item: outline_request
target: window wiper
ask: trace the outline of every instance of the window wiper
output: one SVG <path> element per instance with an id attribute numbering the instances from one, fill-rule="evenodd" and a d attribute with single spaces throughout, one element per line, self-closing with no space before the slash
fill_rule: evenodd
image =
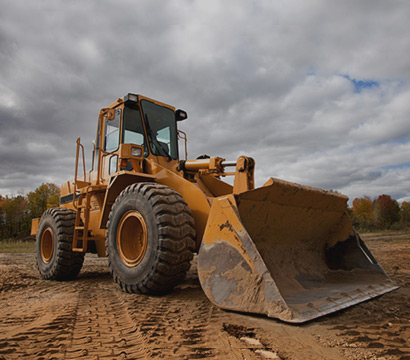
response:
<path id="1" fill-rule="evenodd" d="M 173 160 L 172 159 L 167 150 L 157 139 L 153 134 L 153 130 L 151 128 L 149 124 L 148 116 L 149 115 L 145 114 L 145 120 L 147 132 L 148 137 L 149 137 L 156 147 L 157 148 L 161 150 L 162 150 L 163 155 L 165 155 L 169 160 Z"/>

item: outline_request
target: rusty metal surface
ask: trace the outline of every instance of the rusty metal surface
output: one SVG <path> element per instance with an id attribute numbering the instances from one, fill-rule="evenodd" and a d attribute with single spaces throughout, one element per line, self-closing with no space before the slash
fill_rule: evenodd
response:
<path id="1" fill-rule="evenodd" d="M 289 322 L 304 322 L 380 295 L 396 288 L 353 229 L 346 213 L 346 196 L 273 179 L 267 186 L 240 194 L 217 198 L 213 203 L 199 253 L 198 266 L 199 278 L 205 293 L 212 302 L 225 309 L 262 314 Z"/>

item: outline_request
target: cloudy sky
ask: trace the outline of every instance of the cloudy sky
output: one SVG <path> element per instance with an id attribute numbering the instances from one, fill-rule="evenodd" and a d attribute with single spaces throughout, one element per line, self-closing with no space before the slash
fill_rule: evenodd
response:
<path id="1" fill-rule="evenodd" d="M 45 182 L 61 183 L 73 177 L 76 139 L 79 135 L 86 146 L 87 158 L 91 158 L 91 142 L 95 135 L 98 110 L 130 92 L 142 94 L 187 110 L 190 118 L 180 125 L 188 134 L 190 159 L 204 153 L 233 160 L 243 153 L 255 158 L 257 186 L 272 176 L 307 185 L 338 190 L 351 198 L 387 194 L 401 201 L 410 199 L 410 4 L 407 0 L 348 0 L 344 1 L 268 0 L 249 1 L 235 0 L 58 1 L 0 0 L 0 194 L 25 194 Z"/>

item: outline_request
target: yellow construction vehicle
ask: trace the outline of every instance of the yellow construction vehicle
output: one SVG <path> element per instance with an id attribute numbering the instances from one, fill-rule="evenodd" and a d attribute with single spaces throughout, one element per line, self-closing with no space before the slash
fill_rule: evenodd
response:
<path id="1" fill-rule="evenodd" d="M 42 279 L 73 280 L 80 272 L 86 252 L 96 252 L 100 256 L 108 256 L 110 270 L 115 281 L 125 292 L 151 294 L 167 292 L 184 279 L 194 253 L 198 253 L 198 276 L 204 292 L 213 303 L 224 309 L 263 314 L 289 322 L 303 322 L 355 304 L 395 289 L 392 283 L 353 228 L 347 214 L 347 197 L 334 192 L 304 186 L 272 178 L 259 188 L 254 187 L 254 160 L 242 155 L 233 163 L 219 157 L 203 157 L 188 161 L 186 134 L 177 129 L 178 122 L 187 119 L 186 112 L 140 95 L 129 94 L 100 110 L 92 160 L 92 171 L 85 172 L 84 149 L 78 138 L 74 179 L 61 184 L 61 207 L 49 209 L 32 223 L 32 234 L 37 236 L 37 265 Z M 179 158 L 178 139 L 185 141 L 185 161 Z M 234 176 L 233 185 L 223 182 L 221 177 Z M 84 174 L 79 175 L 79 166 Z"/>

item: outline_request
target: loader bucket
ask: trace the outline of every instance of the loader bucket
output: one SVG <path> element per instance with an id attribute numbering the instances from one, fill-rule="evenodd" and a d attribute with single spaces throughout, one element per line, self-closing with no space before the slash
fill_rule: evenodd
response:
<path id="1" fill-rule="evenodd" d="M 209 299 L 217 306 L 230 310 L 262 314 L 288 322 L 301 323 L 342 309 L 398 288 L 390 280 L 353 228 L 346 212 L 347 197 L 336 193 L 303 186 L 271 178 L 265 186 L 236 195 L 222 196 L 214 199 L 199 252 L 198 263 L 198 273 L 202 288 Z"/>

